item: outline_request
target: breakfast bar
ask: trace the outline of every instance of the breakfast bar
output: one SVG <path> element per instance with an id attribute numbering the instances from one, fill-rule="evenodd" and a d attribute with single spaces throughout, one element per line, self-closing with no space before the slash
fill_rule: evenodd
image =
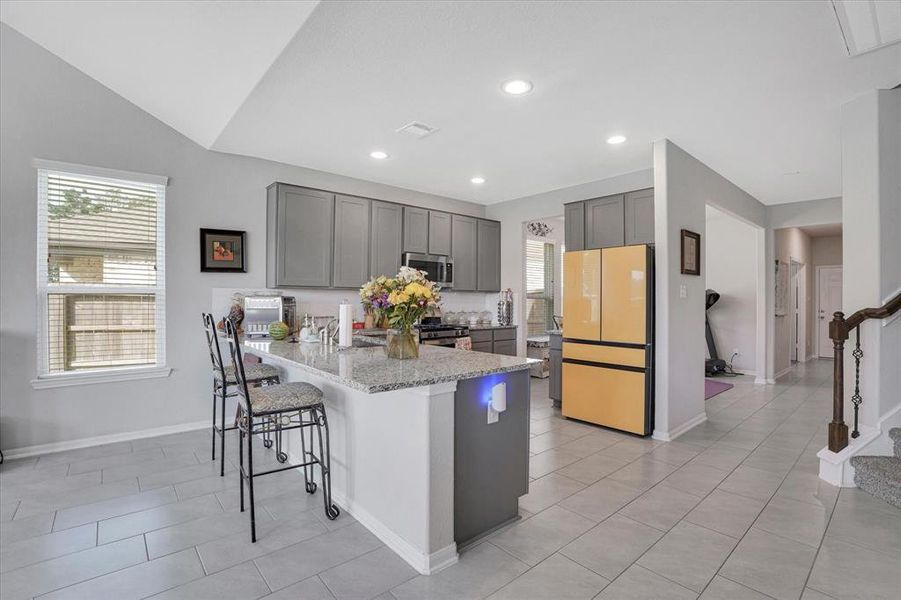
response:
<path id="1" fill-rule="evenodd" d="M 420 346 L 418 358 L 403 360 L 388 358 L 382 345 L 356 336 L 352 347 L 278 341 L 244 341 L 245 350 L 282 369 L 285 381 L 306 381 L 323 390 L 329 427 L 332 489 L 335 501 L 416 569 L 427 575 L 456 562 L 459 548 L 518 518 L 518 498 L 528 491 L 529 419 L 531 359 L 471 352 L 433 346 Z M 285 435 L 284 448 L 292 462 L 302 462 L 301 442 L 295 431 Z"/>

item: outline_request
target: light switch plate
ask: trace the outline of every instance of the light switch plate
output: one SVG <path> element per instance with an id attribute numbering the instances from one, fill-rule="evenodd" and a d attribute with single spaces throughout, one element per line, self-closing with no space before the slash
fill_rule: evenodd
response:
<path id="1" fill-rule="evenodd" d="M 686 285 L 682 284 L 679 291 L 680 298 L 687 298 L 687 289 Z"/>

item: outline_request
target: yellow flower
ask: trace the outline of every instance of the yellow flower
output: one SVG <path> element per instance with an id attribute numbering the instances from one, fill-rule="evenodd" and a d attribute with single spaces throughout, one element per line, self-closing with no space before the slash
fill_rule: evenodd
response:
<path id="1" fill-rule="evenodd" d="M 408 302 L 410 299 L 410 295 L 404 291 L 395 291 L 390 293 L 389 298 L 389 302 L 394 305 L 402 304 Z"/>

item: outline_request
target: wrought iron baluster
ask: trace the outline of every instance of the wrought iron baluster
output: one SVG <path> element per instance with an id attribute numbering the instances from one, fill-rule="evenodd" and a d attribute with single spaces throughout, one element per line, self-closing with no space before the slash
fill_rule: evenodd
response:
<path id="1" fill-rule="evenodd" d="M 857 438 L 860 434 L 858 430 L 858 417 L 860 404 L 862 403 L 862 398 L 860 394 L 859 384 L 860 376 L 860 364 L 863 353 L 860 346 L 860 326 L 855 327 L 856 339 L 855 348 L 852 353 L 855 361 L 855 382 L 854 393 L 851 398 L 854 408 L 854 421 L 853 430 L 851 434 L 851 438 Z"/>

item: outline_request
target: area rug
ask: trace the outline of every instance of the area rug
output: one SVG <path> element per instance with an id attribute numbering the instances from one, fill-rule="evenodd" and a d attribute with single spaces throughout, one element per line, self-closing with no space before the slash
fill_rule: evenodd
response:
<path id="1" fill-rule="evenodd" d="M 734 384 L 725 383 L 718 381 L 709 379 L 705 379 L 705 401 L 717 395 L 734 387 Z"/>

